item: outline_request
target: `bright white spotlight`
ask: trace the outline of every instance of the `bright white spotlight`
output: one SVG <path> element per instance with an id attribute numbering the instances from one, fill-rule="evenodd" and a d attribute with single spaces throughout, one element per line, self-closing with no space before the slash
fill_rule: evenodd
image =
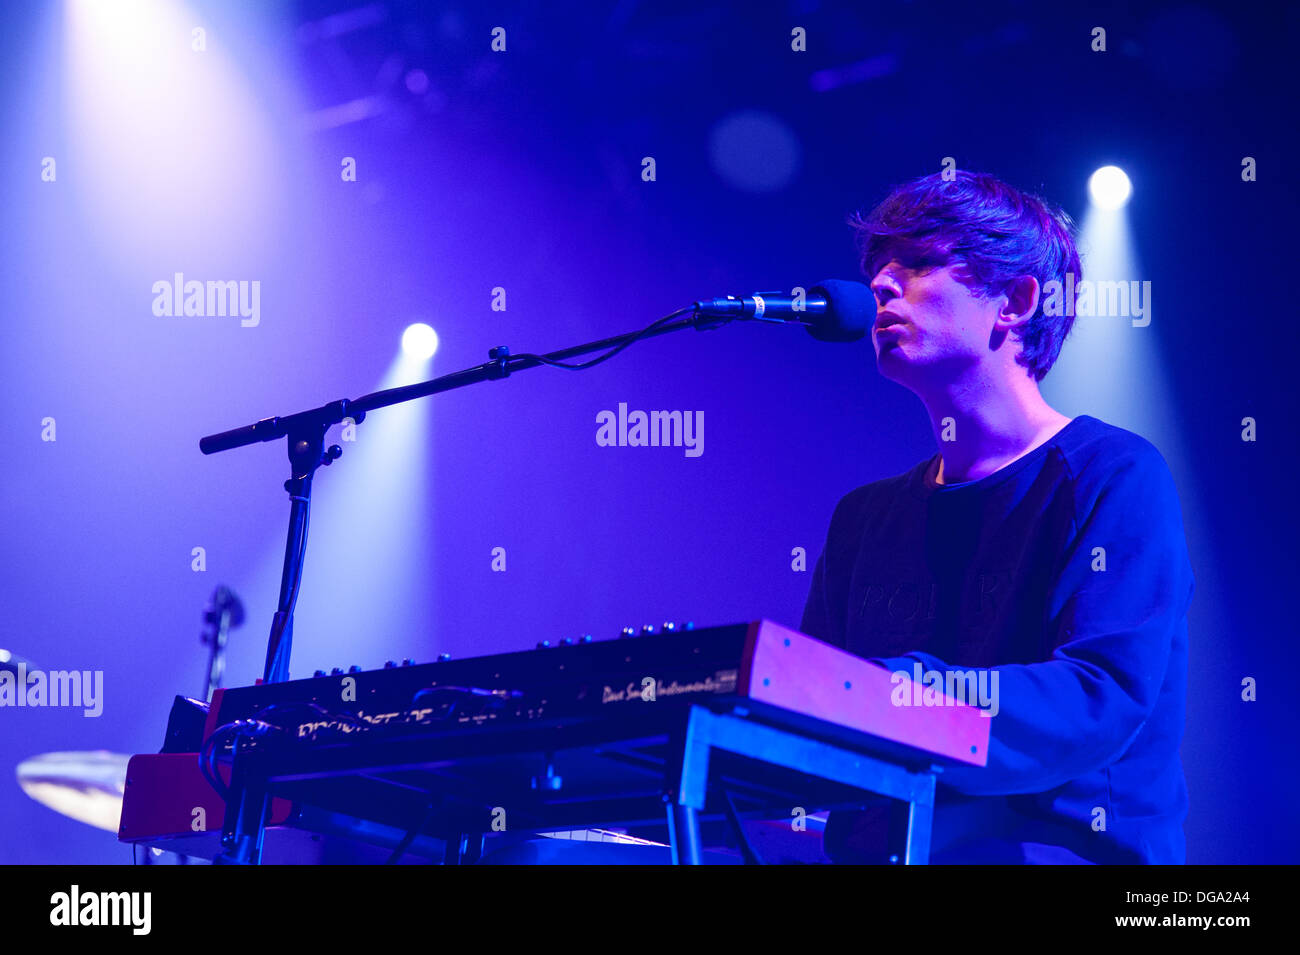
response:
<path id="1" fill-rule="evenodd" d="M 407 327 L 402 335 L 401 344 L 402 350 L 407 356 L 421 360 L 427 360 L 435 354 L 439 343 L 436 331 L 430 326 L 424 323 L 416 323 Z"/>
<path id="2" fill-rule="evenodd" d="M 1117 166 L 1109 165 L 1097 169 L 1090 178 L 1088 186 L 1092 203 L 1100 209 L 1113 210 L 1121 208 L 1129 199 L 1132 189 L 1130 180 L 1124 171 Z"/>

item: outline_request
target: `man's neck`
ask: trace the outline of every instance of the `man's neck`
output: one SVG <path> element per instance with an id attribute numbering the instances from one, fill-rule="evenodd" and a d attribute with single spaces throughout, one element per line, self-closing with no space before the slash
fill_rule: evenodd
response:
<path id="1" fill-rule="evenodd" d="M 1048 441 L 1072 419 L 1052 409 L 1043 399 L 1035 381 L 1022 374 L 1023 382 L 1013 376 L 1009 382 L 959 383 L 925 402 L 942 459 L 935 481 L 942 485 L 978 480 L 1001 469 Z"/>

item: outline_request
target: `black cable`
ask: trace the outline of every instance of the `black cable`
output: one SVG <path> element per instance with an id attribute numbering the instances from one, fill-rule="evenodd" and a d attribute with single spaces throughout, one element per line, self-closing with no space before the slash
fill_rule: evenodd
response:
<path id="1" fill-rule="evenodd" d="M 299 545 L 296 555 L 295 565 L 298 569 L 295 582 L 287 603 L 287 614 L 292 616 L 295 608 L 302 579 L 302 569 L 306 551 L 309 526 L 310 510 L 310 498 L 300 497 L 296 499 L 303 501 L 303 511 L 301 532 L 299 536 Z"/>
<path id="2" fill-rule="evenodd" d="M 232 754 L 241 736 L 264 737 L 285 732 L 282 728 L 258 719 L 235 720 L 216 729 L 202 745 L 199 755 L 200 770 L 205 779 L 221 797 L 224 802 L 228 800 L 229 790 L 220 776 L 217 763 L 220 745 L 227 736 L 233 736 L 232 745 Z"/>
<path id="3" fill-rule="evenodd" d="M 285 711 L 305 710 L 325 721 L 329 721 L 350 726 L 356 730 L 366 729 L 368 723 L 352 714 L 344 711 L 332 711 L 314 702 L 303 702 L 274 703 L 255 713 L 255 719 L 262 720 L 268 718 L 273 714 Z M 309 736 L 303 737 L 300 731 L 297 735 L 283 726 L 279 726 L 280 731 L 287 736 L 298 740 L 306 739 L 313 742 L 317 741 L 322 733 L 322 729 L 313 729 Z M 288 720 L 301 722 L 300 717 L 289 716 Z M 332 727 L 337 733 L 342 731 Z M 280 720 L 287 719 L 281 715 Z"/>
<path id="4" fill-rule="evenodd" d="M 383 864 L 388 865 L 395 865 L 405 853 L 415 839 L 432 820 L 437 808 L 436 803 L 430 803 L 422 819 L 415 828 L 408 831 L 394 849 L 388 860 Z"/>
<path id="5" fill-rule="evenodd" d="M 228 799 L 229 792 L 217 769 L 215 754 L 223 737 L 229 727 L 221 727 L 205 740 L 199 752 L 199 768 L 206 781 L 218 794 L 224 802 Z"/>

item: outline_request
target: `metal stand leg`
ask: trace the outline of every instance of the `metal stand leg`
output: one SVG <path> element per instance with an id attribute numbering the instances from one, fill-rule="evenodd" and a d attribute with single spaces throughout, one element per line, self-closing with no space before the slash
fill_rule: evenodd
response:
<path id="1" fill-rule="evenodd" d="M 674 862 L 689 862 L 691 849 L 687 841 L 690 831 L 698 838 L 698 826 L 693 826 L 695 812 L 705 808 L 710 751 L 719 749 L 826 778 L 897 800 L 890 836 L 890 852 L 906 865 L 927 864 L 929 860 L 937 768 L 919 772 L 875 757 L 726 714 L 716 714 L 696 705 L 692 708 L 678 748 L 680 759 L 669 759 L 670 825 L 674 825 L 673 840 Z M 689 814 L 678 814 L 677 809 L 693 809 Z M 674 777 L 673 770 L 680 765 L 680 776 Z"/>
<path id="2" fill-rule="evenodd" d="M 465 852 L 465 835 L 461 833 L 449 833 L 446 838 L 443 865 L 458 865 L 462 864 Z"/>
<path id="3" fill-rule="evenodd" d="M 680 805 L 675 802 L 668 802 L 668 818 L 671 848 L 671 860 L 673 865 L 699 865 L 703 862 L 697 810 L 693 807 Z"/>
<path id="4" fill-rule="evenodd" d="M 675 748 L 679 756 L 668 761 L 668 817 L 672 864 L 698 865 L 703 863 L 700 832 L 697 813 L 706 806 L 710 752 L 707 730 L 710 713 L 698 707 L 692 707 L 679 743 Z"/>
<path id="5" fill-rule="evenodd" d="M 465 838 L 465 850 L 463 856 L 463 864 L 477 864 L 482 858 L 485 846 L 485 835 L 481 833 L 470 833 Z"/>
<path id="6" fill-rule="evenodd" d="M 481 858 L 484 850 L 485 838 L 484 833 L 453 833 L 448 835 L 445 842 L 444 859 L 444 865 L 469 865 L 476 864 Z"/>
<path id="7" fill-rule="evenodd" d="M 251 785 L 238 777 L 242 776 L 237 764 L 232 774 L 231 799 L 227 806 L 222 838 L 223 851 L 213 860 L 215 865 L 260 865 L 265 831 L 265 824 L 270 804 L 269 794 L 264 784 Z"/>
<path id="8" fill-rule="evenodd" d="M 917 780 L 918 791 L 915 798 L 907 804 L 907 838 L 904 859 L 906 865 L 924 865 L 929 863 L 933 811 L 936 781 L 934 775 L 928 775 Z"/>

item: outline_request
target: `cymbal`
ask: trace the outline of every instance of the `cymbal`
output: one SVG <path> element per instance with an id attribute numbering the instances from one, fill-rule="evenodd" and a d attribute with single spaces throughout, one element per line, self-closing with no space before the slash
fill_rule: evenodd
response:
<path id="1" fill-rule="evenodd" d="M 89 752 L 57 752 L 44 754 L 25 760 L 18 765 L 16 773 L 19 784 L 25 793 L 38 802 L 68 817 L 106 831 L 118 832 L 129 756 L 101 750 Z"/>

